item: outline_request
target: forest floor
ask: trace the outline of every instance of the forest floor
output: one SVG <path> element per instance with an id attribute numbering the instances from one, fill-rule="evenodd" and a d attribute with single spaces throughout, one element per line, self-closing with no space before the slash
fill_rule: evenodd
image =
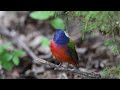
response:
<path id="1" fill-rule="evenodd" d="M 21 38 L 34 53 L 38 57 L 46 60 L 53 63 L 58 64 L 60 63 L 52 56 L 52 55 L 49 47 L 43 47 L 42 44 L 43 37 L 47 37 L 49 41 L 50 40 L 52 39 L 55 32 L 55 30 L 50 26 L 49 21 L 40 21 L 34 20 L 29 17 L 29 12 L 27 11 L 15 11 L 17 12 L 11 11 L 5 11 L 7 12 L 1 11 L 0 14 L 0 24 L 3 25 L 8 28 L 11 32 L 14 31 L 18 33 L 20 35 L 17 37 Z M 76 19 L 71 25 L 69 31 L 70 36 L 74 41 L 75 42 L 77 51 L 81 61 L 80 62 L 80 67 L 91 71 L 99 72 L 105 68 L 107 66 L 111 67 L 112 66 L 116 66 L 120 64 L 120 55 L 115 55 L 109 51 L 108 47 L 104 46 L 104 42 L 105 38 L 103 37 L 101 33 L 97 32 L 96 31 L 96 35 L 94 36 L 90 34 L 86 34 L 85 39 L 83 40 L 81 40 L 81 35 L 79 32 L 78 23 Z M 9 72 L 2 69 L 1 68 L 0 73 L 1 77 L 3 77 L 7 79 L 13 79 L 17 78 L 22 79 L 81 79 L 78 76 L 70 73 L 62 72 L 58 71 L 54 71 L 54 69 L 49 67 L 45 65 L 37 65 L 32 63 L 32 58 L 28 55 L 26 54 L 24 57 L 20 58 L 20 65 L 16 67 L 11 71 L 9 71 Z M 0 38 L 0 43 L 1 45 L 5 42 L 10 40 L 7 38 L 8 37 L 2 36 L 2 38 Z M 15 45 L 13 45 L 13 48 L 20 49 L 22 48 Z"/>

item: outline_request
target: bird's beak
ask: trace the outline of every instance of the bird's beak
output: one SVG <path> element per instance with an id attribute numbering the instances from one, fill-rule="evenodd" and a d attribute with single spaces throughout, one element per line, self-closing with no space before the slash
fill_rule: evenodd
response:
<path id="1" fill-rule="evenodd" d="M 68 37 L 69 37 L 68 33 L 64 31 L 65 35 Z"/>

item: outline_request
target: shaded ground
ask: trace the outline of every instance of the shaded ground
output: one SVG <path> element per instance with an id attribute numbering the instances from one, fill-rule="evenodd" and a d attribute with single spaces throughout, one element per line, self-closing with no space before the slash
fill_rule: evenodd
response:
<path id="1" fill-rule="evenodd" d="M 46 37 L 50 40 L 51 40 L 54 34 L 55 30 L 50 26 L 48 21 L 38 21 L 34 20 L 29 17 L 29 12 L 25 11 L 14 12 L 8 11 L 10 12 L 5 12 L 1 11 L 0 14 L 0 24 L 1 24 L 8 28 L 12 31 L 14 31 L 14 30 L 20 34 L 20 37 L 37 56 L 44 59 L 56 64 L 60 64 L 56 60 L 52 55 L 50 50 L 49 47 L 43 48 L 41 44 L 42 40 L 41 42 L 43 36 Z M 76 45 L 78 54 L 81 60 L 80 66 L 83 68 L 93 71 L 99 72 L 100 71 L 105 67 L 108 66 L 115 66 L 120 64 L 120 56 L 118 55 L 114 55 L 110 52 L 108 48 L 103 45 L 104 40 L 105 40 L 101 34 L 101 33 L 96 32 L 96 36 L 90 35 L 91 34 L 86 35 L 84 40 L 82 41 L 80 36 L 81 36 L 79 32 L 79 25 L 77 19 L 73 21 L 72 20 L 71 26 L 68 27 L 70 33 L 69 33 L 71 37 L 74 41 Z M 25 79 L 29 78 L 48 79 L 74 79 L 81 78 L 76 75 L 75 75 L 68 73 L 54 71 L 53 68 L 48 67 L 50 66 L 39 65 L 39 66 L 32 63 L 31 64 L 32 58 L 27 55 L 20 59 L 21 64 L 17 67 L 13 67 L 15 68 L 10 72 L 7 72 L 1 69 L 0 71 L 0 75 L 5 78 L 23 78 Z M 0 44 L 1 44 L 5 41 L 7 41 L 7 38 L 3 37 L 0 40 Z M 22 47 L 16 47 L 14 44 L 14 48 L 22 49 L 20 48 Z"/>

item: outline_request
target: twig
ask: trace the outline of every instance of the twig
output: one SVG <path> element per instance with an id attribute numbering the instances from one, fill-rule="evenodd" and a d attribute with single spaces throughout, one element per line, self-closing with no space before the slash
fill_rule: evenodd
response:
<path id="1" fill-rule="evenodd" d="M 32 58 L 34 63 L 38 64 L 42 64 L 49 65 L 51 67 L 56 68 L 56 70 L 59 70 L 65 72 L 73 73 L 78 75 L 82 78 L 87 79 L 104 79 L 99 75 L 101 74 L 96 74 L 91 72 L 89 73 L 84 71 L 73 69 L 69 69 L 61 66 L 61 67 L 58 65 L 56 65 L 43 59 L 37 57 L 27 46 L 18 36 L 18 34 L 16 33 L 8 32 L 10 31 L 6 28 L 2 26 L 0 26 L 0 34 L 4 35 L 10 38 L 11 38 L 12 42 L 16 43 L 17 45 L 22 47 L 28 54 L 30 57 L 31 55 L 31 59 Z M 107 79 L 113 79 L 113 77 L 111 78 L 112 77 L 107 77 Z M 116 76 L 115 78 L 117 78 Z"/>

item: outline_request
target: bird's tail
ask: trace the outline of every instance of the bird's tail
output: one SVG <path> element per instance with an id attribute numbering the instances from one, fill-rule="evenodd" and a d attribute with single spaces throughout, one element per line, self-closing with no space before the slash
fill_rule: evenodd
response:
<path id="1" fill-rule="evenodd" d="M 75 66 L 77 68 L 81 67 L 80 66 L 80 57 L 78 57 L 78 59 Z"/>

